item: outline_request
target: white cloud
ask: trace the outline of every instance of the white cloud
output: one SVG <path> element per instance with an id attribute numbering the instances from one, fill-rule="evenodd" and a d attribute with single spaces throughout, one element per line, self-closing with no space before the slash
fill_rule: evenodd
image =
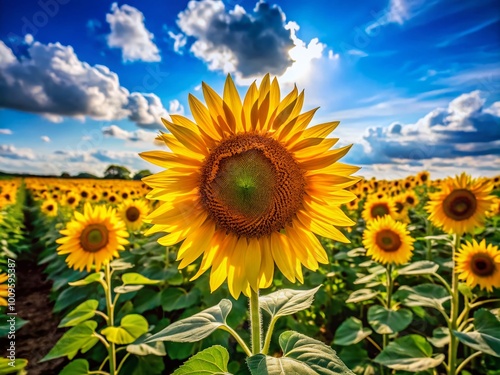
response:
<path id="1" fill-rule="evenodd" d="M 169 113 L 174 114 L 183 115 L 184 113 L 184 108 L 182 104 L 176 99 L 169 101 Z"/>
<path id="2" fill-rule="evenodd" d="M 147 131 L 140 129 L 133 131 L 128 131 L 123 129 L 116 125 L 112 125 L 107 127 L 102 128 L 102 133 L 106 136 L 129 141 L 134 142 L 138 142 L 142 141 L 147 142 L 153 142 L 156 136 L 156 133 Z"/>
<path id="3" fill-rule="evenodd" d="M 5 128 L 4 129 L 0 128 L 0 134 L 5 135 L 9 135 L 13 134 L 12 130 Z"/>
<path id="4" fill-rule="evenodd" d="M 183 53 L 183 49 L 185 46 L 187 42 L 187 38 L 184 34 L 180 33 L 176 34 L 172 31 L 168 31 L 168 34 L 170 38 L 174 40 L 174 45 L 173 47 L 175 52 L 181 54 Z"/>
<path id="5" fill-rule="evenodd" d="M 105 66 L 101 65 L 91 66 L 87 63 L 79 60 L 71 46 L 64 46 L 59 43 L 45 45 L 36 41 L 27 49 L 30 57 L 17 60 L 10 49 L 0 40 L 0 106 L 23 111 L 38 113 L 55 122 L 61 122 L 64 116 L 83 119 L 87 116 L 94 119 L 110 121 L 128 118 L 139 126 L 150 128 L 162 128 L 160 116 L 169 116 L 156 94 L 131 92 L 120 85 L 118 75 Z"/>
<path id="6" fill-rule="evenodd" d="M 21 160 L 32 160 L 36 158 L 33 152 L 30 148 L 21 148 L 19 149 L 12 145 L 0 144 L 0 157 L 8 159 Z"/>
<path id="7" fill-rule="evenodd" d="M 141 61 L 152 62 L 161 61 L 161 59 L 158 48 L 153 41 L 154 35 L 147 30 L 144 23 L 144 16 L 139 10 L 131 6 L 125 4 L 120 7 L 116 3 L 112 3 L 111 12 L 106 15 L 106 21 L 110 24 L 111 32 L 107 37 L 108 46 L 112 48 L 120 48 L 122 52 L 122 57 L 124 61 Z"/>
<path id="8" fill-rule="evenodd" d="M 24 38 L 25 43 L 29 45 L 33 43 L 34 40 L 33 35 L 29 34 L 26 34 Z"/>
<path id="9" fill-rule="evenodd" d="M 51 141 L 51 139 L 47 136 L 41 136 L 41 140 L 46 143 L 50 143 Z"/>

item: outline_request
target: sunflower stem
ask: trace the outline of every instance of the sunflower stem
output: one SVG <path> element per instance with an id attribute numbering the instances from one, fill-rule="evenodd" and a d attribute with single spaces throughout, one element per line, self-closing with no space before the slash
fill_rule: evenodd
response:
<path id="1" fill-rule="evenodd" d="M 392 265 L 388 264 L 386 268 L 386 276 L 387 280 L 386 285 L 387 298 L 385 303 L 387 308 L 387 309 L 391 310 L 392 300 L 393 281 L 392 274 Z M 385 349 L 387 347 L 389 340 L 389 334 L 383 334 L 383 344 L 382 349 Z M 384 371 L 385 375 L 386 371 Z"/>
<path id="2" fill-rule="evenodd" d="M 450 341 L 448 351 L 448 375 L 455 375 L 457 372 L 457 363 L 458 340 L 452 331 L 457 330 L 458 326 L 459 299 L 458 280 L 458 276 L 455 268 L 456 264 L 455 259 L 455 255 L 460 245 L 461 235 L 455 234 L 454 244 L 452 252 L 452 260 L 453 264 L 452 271 L 452 278 L 451 289 L 452 293 L 449 328 L 450 334 Z"/>
<path id="3" fill-rule="evenodd" d="M 269 350 L 271 339 L 275 324 L 277 320 L 278 319 L 271 319 L 270 323 L 269 324 L 268 329 L 265 336 L 264 345 L 262 351 L 263 354 L 267 355 L 267 354 Z"/>
<path id="4" fill-rule="evenodd" d="M 259 302 L 259 293 L 251 289 L 250 302 L 250 311 L 251 333 L 252 355 L 255 355 L 261 353 L 261 318 Z"/>
<path id="5" fill-rule="evenodd" d="M 110 327 L 114 326 L 114 306 L 112 300 L 111 272 L 109 262 L 105 266 L 105 282 L 107 286 L 105 289 L 108 321 L 107 322 L 108 326 Z M 110 342 L 108 349 L 109 364 L 110 370 L 110 375 L 116 375 L 116 349 L 114 343 Z"/>

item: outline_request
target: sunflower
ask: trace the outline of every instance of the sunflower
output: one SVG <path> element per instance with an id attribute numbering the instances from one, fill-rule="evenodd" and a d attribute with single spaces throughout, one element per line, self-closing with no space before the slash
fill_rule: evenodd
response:
<path id="1" fill-rule="evenodd" d="M 385 197 L 379 198 L 375 195 L 370 195 L 366 200 L 362 213 L 362 218 L 367 222 L 375 219 L 376 218 L 386 216 L 384 215 L 394 216 L 396 212 L 396 208 L 395 204 L 392 199 Z"/>
<path id="2" fill-rule="evenodd" d="M 57 215 L 58 209 L 58 205 L 56 201 L 51 199 L 50 199 L 43 201 L 41 208 L 42 212 L 46 215 L 52 217 Z"/>
<path id="3" fill-rule="evenodd" d="M 328 256 L 314 233 L 339 241 L 350 242 L 335 226 L 349 226 L 354 224 L 341 210 L 339 206 L 356 198 L 355 194 L 344 189 L 356 183 L 357 179 L 350 175 L 360 169 L 337 162 L 348 152 L 351 146 L 330 150 L 338 139 L 325 137 L 337 127 L 338 122 L 330 122 L 307 128 L 316 110 L 301 113 L 304 95 L 295 88 L 281 100 L 279 83 L 265 75 L 259 87 L 253 82 L 242 102 L 230 75 L 226 80 L 222 98 L 204 82 L 202 87 L 207 106 L 190 94 L 189 103 L 195 122 L 178 115 L 171 115 L 171 121 L 161 119 L 171 134 L 161 134 L 157 139 L 164 142 L 173 152 L 155 151 L 141 153 L 143 159 L 167 169 L 143 179 L 152 189 L 147 197 L 164 203 L 147 217 L 154 225 L 149 232 L 170 232 L 158 242 L 168 247 L 184 240 L 178 252 L 179 268 L 184 268 L 202 255 L 201 265 L 195 279 L 211 267 L 210 284 L 212 292 L 227 280 L 230 293 L 237 299 L 242 291 L 246 296 L 253 290 L 269 287 L 272 283 L 275 263 L 286 279 L 303 282 L 302 266 L 315 271 L 320 263 L 328 263 Z"/>
<path id="4" fill-rule="evenodd" d="M 449 178 L 444 181 L 440 192 L 429 194 L 430 200 L 426 206 L 426 209 L 429 213 L 429 219 L 436 227 L 442 227 L 445 232 L 461 234 L 465 232 L 469 232 L 476 227 L 481 226 L 487 211 L 491 206 L 494 197 L 489 195 L 492 187 L 491 183 L 481 180 L 472 179 L 465 172 L 460 175 L 453 178 Z"/>
<path id="5" fill-rule="evenodd" d="M 462 245 L 455 258 L 456 264 L 456 269 L 459 279 L 465 280 L 466 284 L 472 288 L 479 285 L 481 289 L 485 289 L 490 292 L 495 288 L 500 288 L 500 251 L 497 246 L 490 244 L 487 245 L 484 239 L 478 244 L 474 239 L 472 243 L 468 242 Z"/>
<path id="6" fill-rule="evenodd" d="M 429 182 L 430 178 L 430 173 L 427 171 L 423 171 L 419 173 L 418 172 L 416 179 L 421 184 L 425 185 Z"/>
<path id="7" fill-rule="evenodd" d="M 6 297 L 8 296 L 8 284 L 5 282 L 7 281 L 9 277 L 8 275 L 4 273 L 0 273 L 0 306 L 6 306 L 8 305 Z"/>
<path id="8" fill-rule="evenodd" d="M 414 239 L 410 235 L 405 224 L 396 221 L 391 217 L 387 215 L 368 222 L 367 228 L 363 234 L 363 244 L 367 250 L 367 255 L 371 256 L 376 261 L 383 264 L 405 264 L 411 259 L 412 255 Z"/>
<path id="9" fill-rule="evenodd" d="M 126 225 L 129 231 L 135 231 L 141 228 L 144 219 L 149 212 L 148 204 L 143 200 L 127 200 L 122 203 L 118 208 L 119 215 L 123 221 Z"/>
<path id="10" fill-rule="evenodd" d="M 77 207 L 80 200 L 80 196 L 71 192 L 70 192 L 66 194 L 64 198 L 64 203 L 68 206 L 75 208 Z"/>
<path id="11" fill-rule="evenodd" d="M 404 197 L 406 205 L 410 207 L 415 207 L 419 202 L 419 200 L 416 194 L 412 191 L 408 191 L 404 193 Z"/>
<path id="12" fill-rule="evenodd" d="M 124 250 L 124 245 L 129 244 L 126 239 L 129 235 L 124 224 L 116 215 L 115 209 L 104 206 L 98 206 L 92 207 L 89 203 L 85 203 L 83 214 L 75 210 L 75 219 L 67 224 L 66 229 L 59 231 L 64 237 L 57 239 L 56 242 L 61 245 L 57 250 L 60 255 L 69 254 L 66 260 L 68 266 L 80 271 L 86 268 L 89 273 L 94 263 L 96 271 L 100 270 L 102 266 L 106 264 L 112 259 L 119 256 L 118 250 Z"/>

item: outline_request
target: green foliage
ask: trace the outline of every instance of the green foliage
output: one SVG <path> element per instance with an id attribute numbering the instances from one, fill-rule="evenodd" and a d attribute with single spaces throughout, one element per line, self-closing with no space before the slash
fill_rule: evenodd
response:
<path id="1" fill-rule="evenodd" d="M 172 374 L 175 375 L 231 375 L 228 371 L 229 354 L 225 348 L 221 346 L 213 346 L 200 352 L 193 356 Z"/>

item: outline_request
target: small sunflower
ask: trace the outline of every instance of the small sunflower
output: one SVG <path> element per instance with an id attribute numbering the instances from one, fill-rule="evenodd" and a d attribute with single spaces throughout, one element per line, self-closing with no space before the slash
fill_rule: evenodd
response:
<path id="1" fill-rule="evenodd" d="M 474 239 L 472 243 L 468 242 L 462 245 L 455 258 L 456 264 L 456 269 L 459 279 L 465 280 L 466 284 L 472 288 L 478 285 L 481 289 L 485 289 L 490 292 L 495 288 L 500 288 L 500 251 L 498 247 L 491 244 L 487 245 L 484 239 L 478 244 Z"/>
<path id="2" fill-rule="evenodd" d="M 98 206 L 92 207 L 89 203 L 85 203 L 83 214 L 75 210 L 75 219 L 67 224 L 66 228 L 59 232 L 64 236 L 55 241 L 60 245 L 57 250 L 60 255 L 69 254 L 66 260 L 68 266 L 80 271 L 86 268 L 89 272 L 94 264 L 96 271 L 100 270 L 102 266 L 106 264 L 112 259 L 119 256 L 118 250 L 124 250 L 124 245 L 129 244 L 126 239 L 129 235 L 123 222 L 117 217 L 115 209 L 104 206 Z"/>
<path id="3" fill-rule="evenodd" d="M 141 228 L 144 218 L 148 215 L 149 211 L 148 204 L 143 200 L 127 200 L 122 203 L 118 208 L 118 212 L 121 218 L 126 225 L 129 231 L 135 231 Z"/>
<path id="4" fill-rule="evenodd" d="M 63 200 L 64 204 L 70 207 L 75 208 L 77 207 L 80 200 L 80 196 L 74 193 L 70 192 L 66 194 Z"/>
<path id="5" fill-rule="evenodd" d="M 367 255 L 371 256 L 376 261 L 383 264 L 397 264 L 399 265 L 407 263 L 412 257 L 414 239 L 410 235 L 405 224 L 396 221 L 391 217 L 387 215 L 368 222 L 367 228 L 363 234 L 363 244 L 367 250 Z"/>
<path id="6" fill-rule="evenodd" d="M 454 178 L 449 178 L 444 181 L 440 192 L 429 194 L 430 200 L 426 206 L 426 209 L 429 213 L 429 219 L 436 227 L 442 227 L 445 232 L 461 234 L 472 231 L 475 227 L 481 226 L 488 210 L 491 206 L 494 197 L 490 195 L 492 185 L 484 180 L 471 179 L 469 175 L 464 173 Z"/>
<path id="7" fill-rule="evenodd" d="M 42 212 L 46 215 L 52 217 L 57 215 L 58 209 L 58 205 L 56 201 L 51 199 L 50 199 L 43 201 L 41 208 Z"/>
<path id="8" fill-rule="evenodd" d="M 415 192 L 411 191 L 408 191 L 404 193 L 404 199 L 407 206 L 412 207 L 416 207 L 416 206 L 419 202 L 419 200 Z"/>
<path id="9" fill-rule="evenodd" d="M 0 276 L 0 306 L 6 306 L 8 305 L 6 297 L 8 297 L 8 286 L 6 282 L 9 278 L 7 274 L 1 273 Z"/>
<path id="10" fill-rule="evenodd" d="M 383 216 L 388 215 L 393 217 L 396 212 L 396 208 L 395 204 L 392 199 L 385 197 L 379 198 L 375 195 L 371 195 L 366 199 L 362 213 L 362 218 L 367 222 Z"/>
<path id="11" fill-rule="evenodd" d="M 423 171 L 419 173 L 418 172 L 416 179 L 416 180 L 420 182 L 420 184 L 426 185 L 429 182 L 430 178 L 430 173 L 427 171 Z"/>
<path id="12" fill-rule="evenodd" d="M 271 286 L 275 264 L 288 280 L 303 282 L 302 266 L 315 271 L 320 263 L 328 263 L 328 256 L 314 233 L 338 241 L 349 242 L 338 228 L 355 224 L 340 209 L 341 205 L 355 199 L 355 194 L 344 189 L 356 183 L 358 179 L 350 175 L 360 168 L 337 162 L 348 152 L 350 146 L 331 150 L 337 139 L 327 137 L 337 126 L 339 122 L 329 122 L 308 128 L 316 109 L 302 113 L 304 95 L 295 88 L 282 99 L 277 79 L 271 80 L 267 74 L 258 87 L 254 82 L 242 101 L 231 77 L 227 77 L 222 98 L 206 84 L 201 84 L 206 106 L 194 96 L 189 95 L 189 103 L 194 122 L 182 116 L 171 114 L 171 121 L 161 119 L 170 133 L 160 135 L 157 139 L 164 142 L 172 152 L 156 151 L 140 153 L 141 157 L 165 170 L 142 180 L 152 188 L 147 198 L 163 201 L 147 218 L 154 224 L 150 232 L 169 232 L 158 241 L 161 245 L 170 246 L 183 241 L 176 258 L 180 261 L 179 269 L 186 267 L 202 256 L 200 268 L 193 280 L 211 268 L 210 285 L 212 292 L 227 280 L 230 293 L 237 299 L 241 292 L 248 296 L 251 292 Z"/>

